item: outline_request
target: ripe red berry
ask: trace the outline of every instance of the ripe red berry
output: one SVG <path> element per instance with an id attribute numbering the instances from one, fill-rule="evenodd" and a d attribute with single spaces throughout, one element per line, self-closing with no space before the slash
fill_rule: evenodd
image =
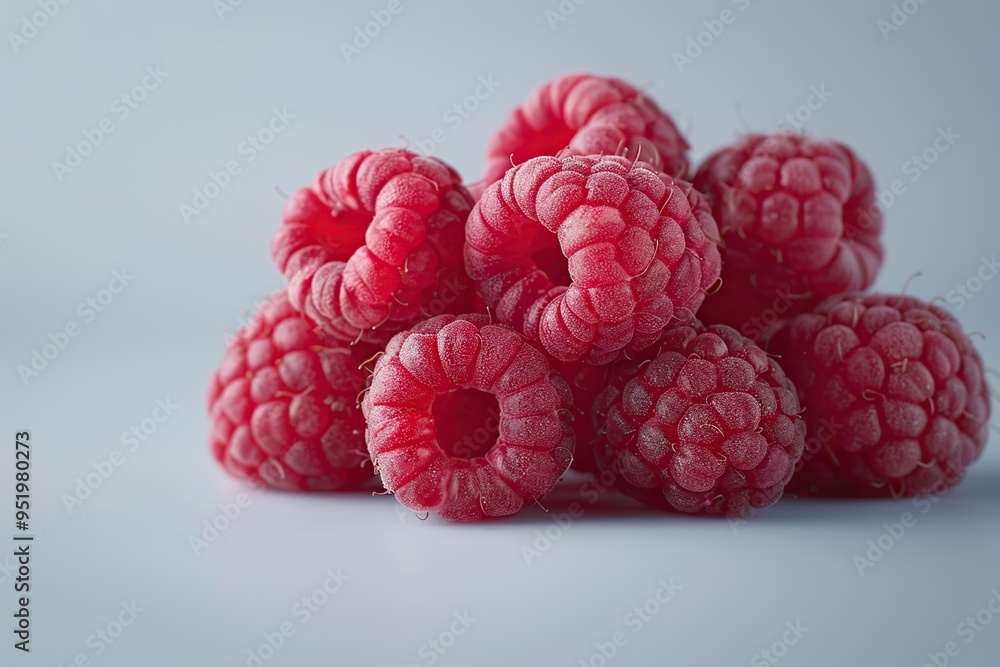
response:
<path id="1" fill-rule="evenodd" d="M 469 310 L 474 291 L 462 268 L 463 227 L 473 203 L 458 174 L 443 162 L 399 149 L 356 152 L 334 167 L 319 173 L 311 186 L 299 190 L 287 201 L 281 226 L 270 244 L 274 261 L 287 280 L 292 305 L 322 326 L 327 334 L 345 340 L 360 339 L 384 344 L 393 334 L 430 315 Z"/>
<path id="2" fill-rule="evenodd" d="M 990 400 L 981 358 L 955 318 L 941 308 L 912 297 L 895 295 L 848 294 L 830 298 L 810 313 L 800 315 L 785 323 L 769 342 L 769 349 L 776 354 L 799 390 L 809 431 L 806 450 L 792 484 L 795 492 L 839 496 L 904 496 L 938 493 L 960 481 L 967 467 L 978 458 L 987 440 Z"/>
<path id="3" fill-rule="evenodd" d="M 756 345 L 727 326 L 679 326 L 664 334 L 658 353 L 649 360 L 626 366 L 620 378 L 597 399 L 597 410 L 605 416 L 596 456 L 601 470 L 613 472 L 619 489 L 650 505 L 669 511 L 738 515 L 777 502 L 803 450 L 805 429 L 795 391 L 779 366 Z"/>
<path id="4" fill-rule="evenodd" d="M 587 473 L 599 473 L 595 458 L 595 448 L 598 438 L 599 426 L 593 418 L 594 404 L 601 392 L 606 388 L 618 369 L 618 364 L 596 366 L 582 362 L 573 362 L 563 363 L 550 360 L 554 368 L 567 383 L 572 393 L 573 407 L 572 427 L 575 434 L 576 448 L 571 467 L 576 470 Z"/>
<path id="5" fill-rule="evenodd" d="M 316 325 L 295 311 L 283 291 L 266 301 L 247 327 L 238 333 L 228 346 L 222 365 L 213 375 L 208 390 L 208 407 L 211 419 L 210 444 L 214 457 L 232 476 L 276 489 L 310 491 L 333 491 L 357 488 L 374 477 L 372 466 L 362 466 L 367 458 L 364 442 L 364 419 L 355 402 L 366 381 L 358 366 L 375 351 L 364 343 L 353 347 L 324 341 L 315 331 Z"/>
<path id="6" fill-rule="evenodd" d="M 488 146 L 486 173 L 476 192 L 477 197 L 489 185 L 502 178 L 513 160 L 517 164 L 538 156 L 602 154 L 607 155 L 623 154 L 632 159 L 642 159 L 668 174 L 683 177 L 688 167 L 686 152 L 690 148 L 672 120 L 655 102 L 626 82 L 616 78 L 577 73 L 564 76 L 538 87 L 522 106 L 513 110 L 493 136 Z"/>
<path id="7" fill-rule="evenodd" d="M 449 521 L 471 521 L 512 514 L 545 496 L 570 465 L 574 448 L 574 435 L 569 423 L 569 391 L 564 381 L 552 371 L 544 355 L 515 332 L 503 326 L 489 324 L 485 315 L 458 316 L 444 315 L 427 320 L 393 338 L 377 364 L 363 402 L 368 450 L 387 488 L 401 504 L 414 511 L 435 512 Z M 499 418 L 491 432 L 488 408 L 492 407 Z M 479 438 L 470 428 L 487 430 L 491 437 Z"/>
<path id="8" fill-rule="evenodd" d="M 486 191 L 471 213 L 466 229 L 466 269 L 478 283 L 481 294 L 500 321 L 524 333 L 530 340 L 539 341 L 547 353 L 562 362 L 582 360 L 595 366 L 625 358 L 655 342 L 665 327 L 678 320 L 691 320 L 720 271 L 716 226 L 705 200 L 687 183 L 675 180 L 644 163 L 613 156 L 538 157 L 517 166 Z"/>
<path id="9" fill-rule="evenodd" d="M 699 316 L 704 322 L 729 324 L 755 340 L 760 340 L 766 329 L 778 319 L 805 312 L 830 295 L 870 287 L 883 261 L 881 210 L 876 203 L 874 182 L 868 169 L 849 148 L 837 142 L 813 139 L 790 133 L 768 135 L 751 134 L 708 157 L 693 182 L 709 199 L 723 239 L 722 289 L 707 299 Z"/>

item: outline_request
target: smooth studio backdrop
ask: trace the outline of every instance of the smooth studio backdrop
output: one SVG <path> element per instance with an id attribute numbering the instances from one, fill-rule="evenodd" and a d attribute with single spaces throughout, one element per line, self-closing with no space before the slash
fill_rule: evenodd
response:
<path id="1" fill-rule="evenodd" d="M 746 129 L 773 131 L 781 121 L 852 144 L 871 166 L 885 195 L 888 256 L 877 287 L 897 292 L 916 271 L 909 293 L 946 299 L 977 340 L 988 366 L 1000 366 L 1000 280 L 996 275 L 997 231 L 998 6 L 984 2 L 711 0 L 707 2 L 520 0 L 489 2 L 413 0 L 356 2 L 196 0 L 163 2 L 16 0 L 0 8 L 0 212 L 0 442 L 0 630 L 2 665 L 147 665 L 453 665 L 784 665 L 923 665 L 933 653 L 963 667 L 993 666 L 1000 651 L 1000 619 L 987 607 L 1000 585 L 1000 449 L 994 441 L 956 492 L 927 503 L 785 501 L 742 524 L 648 512 L 606 494 L 592 504 L 577 483 L 511 520 L 476 526 L 417 520 L 390 497 L 259 494 L 225 477 L 208 456 L 203 390 L 227 338 L 282 281 L 270 263 L 268 245 L 287 194 L 354 150 L 411 144 L 445 159 L 474 182 L 490 132 L 537 84 L 573 69 L 620 75 L 642 86 L 674 115 L 693 145 L 696 162 Z M 13 434 L 32 432 L 33 636 L 30 656 L 13 650 L 10 629 L 15 600 L 9 542 L 13 518 Z M 198 553 L 189 540 L 212 522 L 229 526 Z M 559 516 L 576 500 L 585 513 L 569 522 Z M 380 16 L 384 24 L 366 41 L 357 35 Z M 915 520 L 901 532 L 893 526 L 908 512 Z"/>

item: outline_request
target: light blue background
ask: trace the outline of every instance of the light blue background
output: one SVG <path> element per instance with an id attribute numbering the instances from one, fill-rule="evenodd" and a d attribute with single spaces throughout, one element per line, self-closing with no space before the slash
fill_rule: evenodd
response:
<path id="1" fill-rule="evenodd" d="M 1000 656 L 1000 615 L 966 643 L 957 626 L 985 606 L 1000 583 L 1000 458 L 995 441 L 961 487 L 923 513 L 910 502 L 783 502 L 743 525 L 640 511 L 616 512 L 614 497 L 592 504 L 571 484 L 548 500 L 552 515 L 535 508 L 507 521 L 467 527 L 415 519 L 387 496 L 308 497 L 260 493 L 212 546 L 196 557 L 187 539 L 246 488 L 224 477 L 207 452 L 203 389 L 226 341 L 257 302 L 282 285 L 267 250 L 287 194 L 353 150 L 427 139 L 438 126 L 448 134 L 437 153 L 476 181 L 489 132 L 540 82 L 575 69 L 619 75 L 646 87 L 687 132 L 696 159 L 733 139 L 744 125 L 768 131 L 822 86 L 833 95 L 804 124 L 810 135 L 841 138 L 860 150 L 884 190 L 898 178 L 906 188 L 887 211 L 888 259 L 877 286 L 895 292 L 918 270 L 909 292 L 931 299 L 967 283 L 1000 247 L 997 207 L 999 9 L 991 2 L 929 0 L 886 40 L 877 25 L 894 11 L 888 1 L 584 2 L 553 29 L 545 11 L 558 11 L 558 0 L 493 2 L 402 0 L 402 10 L 349 64 L 339 46 L 388 2 L 245 1 L 220 18 L 211 0 L 154 2 L 71 1 L 19 50 L 0 43 L 1 318 L 0 440 L 31 428 L 34 445 L 33 653 L 27 657 L 11 649 L 12 581 L 0 568 L 0 664 L 69 665 L 80 652 L 101 666 L 246 665 L 247 653 L 287 619 L 297 630 L 265 666 L 430 664 L 422 645 L 449 629 L 454 613 L 468 610 L 476 620 L 435 665 L 578 665 L 621 630 L 628 638 L 609 665 L 747 665 L 797 621 L 809 629 L 780 665 L 920 665 L 952 640 L 961 648 L 951 665 L 987 667 Z M 989 366 L 1000 366 L 1000 280 L 991 280 L 958 313 L 968 330 L 986 334 L 979 346 Z M 60 498 L 118 448 L 125 462 L 79 507 L 69 514 Z M 241 173 L 188 225 L 177 209 L 232 159 Z M 51 165 L 107 117 L 115 130 L 60 183 Z M 81 332 L 25 386 L 16 369 L 71 321 Z M 135 452 L 126 451 L 119 438 L 167 397 L 180 407 Z M 305 625 L 292 613 L 294 602 L 323 584 L 328 567 L 350 578 Z M 86 641 L 133 600 L 146 611 L 101 656 Z M 735 19 L 681 72 L 671 56 L 728 8 Z M 4 444 L 0 478 L 0 554 L 5 554 L 12 517 L 13 444 Z M 917 520 L 861 577 L 853 561 L 908 511 Z M 961 137 L 914 183 L 904 165 L 949 127 Z M 656 593 L 662 578 L 683 588 L 635 634 L 625 615 Z M 239 144 L 266 125 L 275 107 L 295 117 L 251 163 Z M 459 128 L 442 118 L 451 106 L 474 92 L 481 75 L 501 84 Z M 170 74 L 124 119 L 113 103 L 157 66 Z M 135 279 L 92 319 L 77 305 L 100 292 L 123 267 Z M 16 32 L 39 5 L 19 0 L 0 8 L 0 29 Z M 558 538 L 529 566 L 521 552 L 547 530 Z M 552 518 L 576 500 L 586 513 L 561 530 Z"/>

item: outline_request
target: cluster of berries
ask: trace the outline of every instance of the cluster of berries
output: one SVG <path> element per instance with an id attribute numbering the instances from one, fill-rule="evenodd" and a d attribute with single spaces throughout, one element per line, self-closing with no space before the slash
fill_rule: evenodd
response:
<path id="1" fill-rule="evenodd" d="M 639 90 L 619 79 L 577 73 L 544 85 L 510 114 L 489 144 L 485 179 L 469 188 L 448 164 L 400 148 L 352 154 L 290 197 L 270 251 L 287 284 L 232 342 L 210 384 L 211 446 L 216 459 L 234 476 L 277 489 L 331 491 L 358 488 L 376 478 L 407 508 L 461 522 L 508 515 L 541 500 L 570 468 L 613 476 L 618 490 L 667 511 L 740 515 L 775 503 L 784 491 L 842 497 L 915 495 L 950 488 L 980 454 L 987 439 L 990 402 L 981 359 L 957 321 L 939 307 L 909 296 L 866 293 L 883 262 L 882 219 L 871 174 L 850 148 L 793 134 L 749 135 L 710 156 L 688 183 L 687 143 L 669 116 Z"/>

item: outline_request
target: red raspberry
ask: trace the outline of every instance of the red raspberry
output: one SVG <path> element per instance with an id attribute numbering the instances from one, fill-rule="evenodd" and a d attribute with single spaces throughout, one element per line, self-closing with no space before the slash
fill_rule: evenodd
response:
<path id="1" fill-rule="evenodd" d="M 883 217 L 875 199 L 874 181 L 868 169 L 847 146 L 831 141 L 811 139 L 787 132 L 773 135 L 752 134 L 710 156 L 699 170 L 693 184 L 709 198 L 723 238 L 723 283 L 718 293 L 708 298 L 699 316 L 704 322 L 729 324 L 756 341 L 778 316 L 788 317 L 807 311 L 827 296 L 870 287 L 881 265 L 884 250 L 880 239 Z"/>
<path id="2" fill-rule="evenodd" d="M 718 279 L 720 268 L 716 226 L 705 200 L 687 183 L 677 181 L 645 164 L 614 156 L 576 156 L 564 158 L 537 157 L 509 170 L 503 180 L 491 185 L 471 212 L 466 229 L 466 268 L 500 321 L 521 331 L 559 361 L 581 360 L 598 366 L 632 354 L 655 342 L 664 328 L 674 320 L 690 320 L 703 301 L 706 290 Z"/>
<path id="3" fill-rule="evenodd" d="M 356 152 L 337 165 L 318 174 L 311 187 L 300 189 L 287 201 L 282 224 L 272 240 L 271 249 L 275 263 L 288 281 L 290 299 L 297 309 L 324 327 L 328 334 L 344 340 L 362 339 L 383 344 L 390 336 L 429 315 L 466 310 L 474 292 L 462 269 L 463 226 L 473 203 L 455 171 L 440 161 L 399 149 Z"/>
<path id="4" fill-rule="evenodd" d="M 586 473 L 595 473 L 599 472 L 595 458 L 595 447 L 598 436 L 598 425 L 593 418 L 593 407 L 597 398 L 606 387 L 617 369 L 617 365 L 608 365 L 596 366 L 580 362 L 563 363 L 550 360 L 554 368 L 569 385 L 572 393 L 574 408 L 572 426 L 575 434 L 576 448 L 571 468 Z"/>
<path id="5" fill-rule="evenodd" d="M 376 366 L 362 407 L 368 422 L 366 436 L 368 449 L 386 488 L 406 507 L 415 511 L 434 511 L 447 520 L 466 521 L 509 515 L 544 497 L 567 469 L 573 456 L 574 436 L 569 424 L 567 385 L 550 368 L 545 356 L 512 330 L 489 323 L 485 315 L 443 316 L 432 318 L 394 337 Z M 461 433 L 464 424 L 489 424 L 483 408 L 490 405 L 498 412 L 499 420 L 494 443 Z"/>
<path id="6" fill-rule="evenodd" d="M 955 318 L 943 309 L 909 296 L 847 293 L 827 300 L 812 313 L 802 314 L 783 325 L 769 343 L 769 349 L 780 355 L 781 362 L 799 390 L 809 431 L 807 450 L 791 485 L 796 492 L 837 496 L 913 496 L 932 492 L 938 493 L 960 481 L 966 468 L 978 458 L 987 440 L 990 400 L 981 358 Z"/>
<path id="7" fill-rule="evenodd" d="M 208 407 L 211 419 L 210 444 L 214 456 L 232 476 L 269 487 L 286 490 L 333 491 L 357 488 L 375 476 L 371 467 L 361 467 L 366 459 L 363 416 L 355 402 L 366 381 L 358 366 L 375 351 L 363 344 L 350 348 L 325 343 L 315 332 L 315 325 L 295 311 L 283 291 L 266 301 L 248 326 L 230 342 L 222 364 L 209 382 Z"/>
<path id="8" fill-rule="evenodd" d="M 643 159 L 669 174 L 683 177 L 688 167 L 686 152 L 689 146 L 669 116 L 640 91 L 624 81 L 614 78 L 579 73 L 567 75 L 543 85 L 534 91 L 524 105 L 513 110 L 488 145 L 486 174 L 475 194 L 479 195 L 489 185 L 502 178 L 513 160 L 519 163 L 538 156 L 599 154 L 616 155 L 624 151 L 627 156 Z"/>
<path id="9" fill-rule="evenodd" d="M 650 505 L 670 511 L 739 515 L 777 502 L 804 448 L 805 425 L 800 416 L 795 390 L 778 365 L 755 344 L 727 326 L 677 327 L 663 336 L 661 348 L 653 360 L 634 364 L 597 400 L 597 409 L 607 415 L 597 451 L 600 468 L 615 473 L 617 486 L 626 493 Z"/>

